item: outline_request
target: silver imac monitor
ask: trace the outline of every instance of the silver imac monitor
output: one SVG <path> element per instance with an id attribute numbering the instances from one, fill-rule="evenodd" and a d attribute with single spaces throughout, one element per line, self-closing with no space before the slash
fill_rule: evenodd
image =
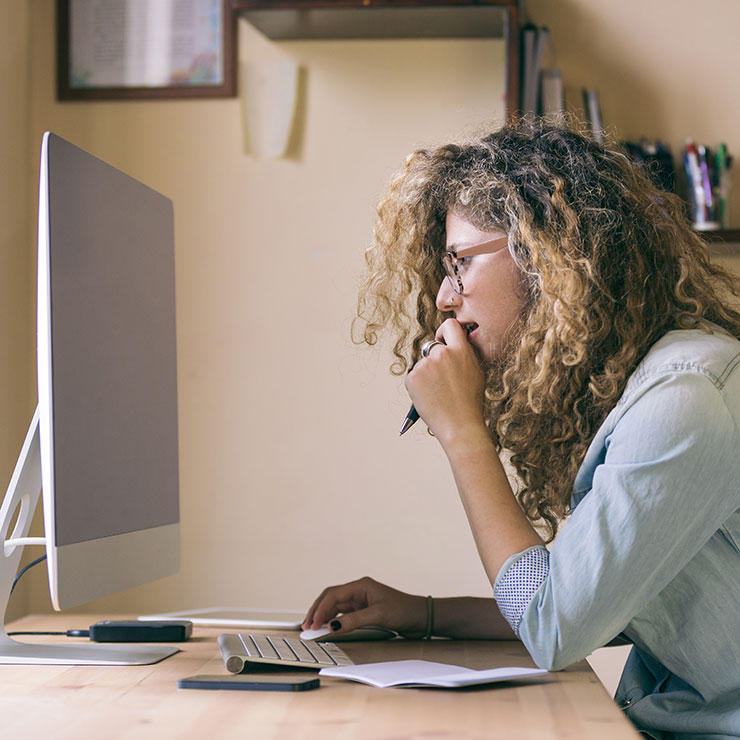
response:
<path id="1" fill-rule="evenodd" d="M 52 133 L 43 136 L 40 171 L 38 245 L 38 405 L 0 513 L 5 556 L 0 565 L 0 608 L 4 609 L 24 545 L 43 545 L 46 549 L 51 600 L 57 611 L 175 573 L 179 567 L 178 423 L 177 402 L 173 209 L 169 199 Z M 0 663 L 150 663 L 176 652 L 176 648 L 144 645 L 28 645 L 9 639 L 3 628 L 0 638 Z M 43 493 L 44 538 L 26 537 L 40 489 Z M 13 533 L 7 532 L 15 511 L 17 519 Z"/>

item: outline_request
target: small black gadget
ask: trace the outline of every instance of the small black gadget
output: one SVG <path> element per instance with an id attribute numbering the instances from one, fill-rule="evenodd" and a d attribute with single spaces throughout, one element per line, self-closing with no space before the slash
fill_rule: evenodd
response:
<path id="1" fill-rule="evenodd" d="M 192 633 L 192 622 L 183 620 L 148 621 L 128 620 L 104 620 L 91 625 L 89 631 L 89 637 L 91 641 L 102 642 L 119 642 L 123 643 L 142 642 L 180 642 L 188 640 Z"/>
<path id="2" fill-rule="evenodd" d="M 239 674 L 235 675 L 197 675 L 180 679 L 178 683 L 178 688 L 216 690 L 220 689 L 235 690 L 283 691 L 304 691 L 319 688 L 320 684 L 319 678 L 299 676 L 272 676 L 248 674 Z"/>

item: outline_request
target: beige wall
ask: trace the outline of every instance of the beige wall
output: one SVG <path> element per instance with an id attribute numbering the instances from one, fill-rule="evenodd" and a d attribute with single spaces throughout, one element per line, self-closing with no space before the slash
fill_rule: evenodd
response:
<path id="1" fill-rule="evenodd" d="M 30 113 L 29 57 L 29 8 L 26 2 L 0 3 L 0 73 L 2 77 L 2 104 L 0 108 L 0 260 L 0 491 L 4 492 L 13 469 L 35 405 L 33 338 L 33 270 L 35 266 L 35 254 L 31 224 L 32 183 L 28 133 Z M 14 594 L 8 612 L 9 619 L 28 610 L 27 589 L 19 588 Z"/>
<path id="2" fill-rule="evenodd" d="M 397 431 L 409 404 L 400 381 L 388 375 L 389 356 L 351 344 L 349 332 L 364 250 L 369 243 L 376 201 L 409 150 L 481 125 L 497 126 L 503 117 L 503 41 L 298 42 L 273 45 L 246 24 L 240 24 L 239 47 L 243 60 L 288 55 L 305 68 L 300 134 L 287 160 L 258 160 L 245 154 L 239 100 L 112 103 L 59 103 L 54 100 L 53 0 L 32 2 L 32 153 L 47 127 L 172 197 L 175 205 L 181 455 L 182 573 L 85 608 L 145 611 L 218 604 L 305 608 L 324 585 L 369 573 L 409 589 L 447 593 L 489 591 L 441 452 L 421 424 L 401 440 Z M 35 573 L 35 609 L 48 605 L 42 571 Z"/>

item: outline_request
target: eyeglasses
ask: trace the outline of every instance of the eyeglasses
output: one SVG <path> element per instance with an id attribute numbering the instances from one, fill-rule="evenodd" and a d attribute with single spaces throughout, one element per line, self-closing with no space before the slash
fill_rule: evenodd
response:
<path id="1" fill-rule="evenodd" d="M 490 241 L 461 248 L 455 251 L 446 251 L 442 256 L 442 265 L 445 273 L 454 291 L 458 294 L 462 294 L 464 290 L 462 279 L 473 256 L 493 253 L 507 246 L 509 237 L 505 236 Z"/>

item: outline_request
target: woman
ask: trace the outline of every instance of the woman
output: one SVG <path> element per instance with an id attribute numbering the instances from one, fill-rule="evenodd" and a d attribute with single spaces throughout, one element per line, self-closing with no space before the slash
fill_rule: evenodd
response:
<path id="1" fill-rule="evenodd" d="M 724 738 L 740 736 L 740 325 L 740 314 L 731 306 L 740 296 L 739 282 L 709 262 L 704 243 L 691 231 L 678 198 L 660 191 L 623 155 L 567 130 L 522 122 L 470 143 L 414 153 L 380 208 L 374 247 L 367 253 L 371 271 L 358 303 L 366 343 L 375 344 L 378 330 L 390 325 L 396 332 L 394 373 L 408 372 L 405 385 L 418 412 L 447 455 L 495 599 L 435 599 L 404 594 L 367 578 L 324 590 L 309 610 L 304 628 L 328 622 L 339 633 L 367 624 L 386 625 L 409 637 L 520 638 L 539 666 L 558 671 L 619 637 L 634 643 L 616 698 L 645 736 L 657 738 Z M 513 491 L 499 457 L 504 452 L 518 476 Z M 558 525 L 571 514 L 556 540 Z"/>

